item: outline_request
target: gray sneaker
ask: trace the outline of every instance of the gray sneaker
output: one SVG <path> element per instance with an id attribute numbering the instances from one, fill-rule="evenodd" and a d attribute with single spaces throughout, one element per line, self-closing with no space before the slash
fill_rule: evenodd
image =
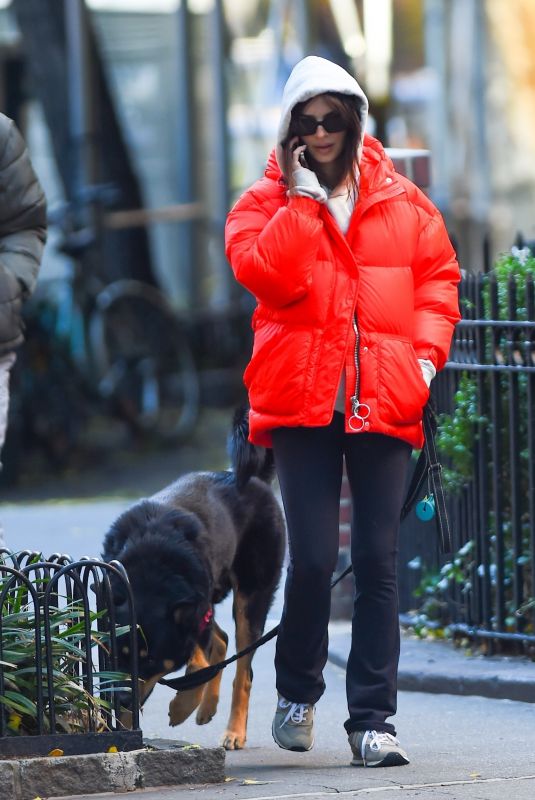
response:
<path id="1" fill-rule="evenodd" d="M 407 754 L 401 747 L 398 740 L 390 734 L 373 730 L 357 731 L 350 733 L 348 739 L 353 755 L 352 766 L 376 767 L 401 766 L 410 763 Z"/>
<path id="2" fill-rule="evenodd" d="M 279 694 L 277 706 L 272 725 L 272 734 L 275 741 L 281 748 L 293 751 L 302 752 L 310 750 L 314 743 L 313 725 L 315 708 L 312 704 L 298 703 L 287 700 Z"/>

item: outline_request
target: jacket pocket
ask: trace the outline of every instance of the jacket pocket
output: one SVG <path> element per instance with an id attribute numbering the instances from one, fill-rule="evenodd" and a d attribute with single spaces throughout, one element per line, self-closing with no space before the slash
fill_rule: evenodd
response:
<path id="1" fill-rule="evenodd" d="M 258 326 L 255 335 L 255 343 L 252 357 L 244 373 L 244 382 L 248 390 L 251 407 L 258 412 L 275 415 L 294 415 L 302 409 L 304 400 L 304 388 L 306 377 L 306 370 L 313 338 L 311 332 L 303 329 L 293 329 L 273 323 Z"/>
<path id="2" fill-rule="evenodd" d="M 397 339 L 385 339 L 380 342 L 379 347 L 378 392 L 378 414 L 384 422 L 393 425 L 414 424 L 421 420 L 424 407 L 429 397 L 429 390 L 423 378 L 417 358 L 411 343 L 405 340 Z"/>

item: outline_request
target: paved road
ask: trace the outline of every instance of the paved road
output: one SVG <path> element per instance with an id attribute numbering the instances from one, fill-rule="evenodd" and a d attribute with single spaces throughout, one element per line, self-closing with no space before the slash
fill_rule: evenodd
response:
<path id="1" fill-rule="evenodd" d="M 318 706 L 316 747 L 309 753 L 295 754 L 280 750 L 271 741 L 270 726 L 275 701 L 272 641 L 255 656 L 254 677 L 247 750 L 227 754 L 227 781 L 224 785 L 144 791 L 138 794 L 144 800 L 181 800 L 185 798 L 236 798 L 240 800 L 271 800 L 286 798 L 311 800 L 337 795 L 344 797 L 376 796 L 384 799 L 429 798 L 436 800 L 502 800 L 506 795 L 513 800 L 532 800 L 535 795 L 535 705 L 505 700 L 401 692 L 396 723 L 403 743 L 412 759 L 409 766 L 384 770 L 366 770 L 349 767 L 349 751 L 342 725 L 345 713 L 344 676 L 341 669 L 331 664 L 326 667 L 327 692 Z M 130 501 L 117 499 L 104 502 L 79 502 L 0 506 L 0 513 L 10 545 L 71 553 L 75 556 L 99 554 L 104 530 Z M 167 726 L 167 706 L 173 692 L 160 686 L 148 702 L 142 718 L 144 736 L 181 739 L 214 747 L 225 725 L 232 674 L 224 674 L 220 712 L 208 726 L 198 728 L 192 719 L 175 730 Z M 231 633 L 229 603 L 218 612 L 220 622 Z M 277 624 L 280 608 L 279 594 L 269 623 Z"/>

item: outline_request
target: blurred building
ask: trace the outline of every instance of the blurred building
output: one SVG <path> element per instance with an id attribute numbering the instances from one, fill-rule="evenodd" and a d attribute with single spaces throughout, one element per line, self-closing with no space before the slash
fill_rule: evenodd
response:
<path id="1" fill-rule="evenodd" d="M 535 239 L 535 53 L 533 47 L 535 32 L 535 4 L 529 0 L 424 0 L 424 24 L 426 48 L 426 66 L 430 73 L 428 111 L 429 139 L 435 167 L 435 198 L 447 214 L 449 225 L 458 240 L 463 266 L 476 269 L 481 267 L 481 237 L 488 233 L 491 259 L 501 251 L 509 249 L 517 232 L 521 232 L 528 238 Z"/>
<path id="2" fill-rule="evenodd" d="M 499 252 L 509 249 L 518 231 L 534 239 L 533 194 L 535 188 L 534 55 L 535 5 L 531 0 L 361 0 L 331 0 L 327 2 L 293 2 L 276 0 L 239 4 L 227 20 L 231 42 L 229 57 L 229 127 L 232 134 L 232 191 L 233 195 L 259 175 L 276 130 L 280 92 L 293 63 L 308 53 L 323 54 L 353 71 L 372 101 L 370 129 L 390 147 L 429 148 L 432 158 L 432 179 L 430 194 L 445 216 L 465 269 L 477 270 L 487 266 Z"/>
<path id="3" fill-rule="evenodd" d="M 147 212 L 121 216 L 104 215 L 104 238 L 121 235 L 123 246 L 108 254 L 101 278 L 110 280 L 125 274 L 157 281 L 178 308 L 187 309 L 202 303 L 229 303 L 231 280 L 222 256 L 222 228 L 228 204 L 224 159 L 226 139 L 216 155 L 211 144 L 218 130 L 225 132 L 223 105 L 219 114 L 209 92 L 218 92 L 218 83 L 210 76 L 221 73 L 222 56 L 211 41 L 222 34 L 200 2 L 184 8 L 175 0 L 118 1 L 40 0 L 0 0 L 0 108 L 16 120 L 30 143 L 33 160 L 45 187 L 52 213 L 65 201 L 72 203 L 91 186 L 116 182 L 120 196 L 111 211 Z M 149 238 L 145 266 L 137 266 L 125 256 L 124 245 L 133 238 Z M 62 259 L 55 249 L 54 226 L 43 269 L 43 277 L 60 275 Z M 80 31 L 73 30 L 74 10 L 77 6 Z M 183 204 L 198 206 L 184 216 Z M 126 170 L 129 179 L 120 184 Z M 214 251 L 213 270 L 209 261 Z"/>
<path id="4" fill-rule="evenodd" d="M 445 216 L 465 270 L 482 270 L 502 251 L 509 249 L 519 231 L 529 238 L 535 238 L 534 202 L 535 180 L 535 98 L 534 73 L 535 3 L 531 0 L 332 0 L 325 2 L 293 2 L 273 0 L 269 3 L 247 2 L 248 13 L 229 15 L 228 23 L 231 40 L 229 67 L 232 82 L 228 122 L 239 158 L 232 158 L 233 193 L 259 175 L 266 152 L 272 144 L 278 116 L 278 98 L 292 64 L 307 53 L 325 55 L 352 70 L 370 97 L 371 118 L 370 129 L 389 147 L 429 148 L 431 154 L 432 181 L 429 193 Z"/>
<path id="5" fill-rule="evenodd" d="M 85 4 L 111 109 L 131 176 L 132 198 L 122 209 L 147 213 L 125 217 L 122 243 L 137 235 L 136 253 L 146 246 L 146 277 L 152 276 L 179 309 L 224 309 L 240 297 L 223 255 L 223 228 L 226 211 L 235 197 L 261 173 L 274 140 L 281 90 L 292 67 L 303 55 L 315 53 L 332 59 L 354 72 L 371 99 L 370 129 L 390 147 L 429 148 L 432 160 L 431 196 L 444 213 L 466 270 L 484 266 L 483 241 L 486 237 L 492 256 L 511 245 L 518 230 L 535 239 L 532 209 L 535 189 L 535 110 L 533 37 L 535 30 L 535 4 L 530 0 L 218 0 L 89 0 Z M 59 20 L 69 6 L 84 6 L 79 0 L 0 0 L 0 107 L 23 127 L 52 206 L 70 196 L 65 161 L 67 124 L 50 125 L 51 118 L 70 115 L 66 102 L 54 108 L 42 100 L 54 92 L 35 77 L 49 70 L 49 87 L 54 85 L 53 66 L 58 44 L 49 39 L 45 22 L 48 7 Z M 102 104 L 90 105 L 96 82 L 94 64 L 88 64 L 80 83 L 90 127 L 103 119 Z M 122 245 L 111 249 L 104 269 L 109 278 L 130 268 L 128 258 L 121 264 Z M 53 232 L 44 274 L 61 269 Z M 109 180 L 114 169 L 100 166 L 85 178 L 90 181 Z M 109 146 L 96 129 L 87 131 L 105 154 Z M 32 8 L 35 16 L 24 24 L 22 11 Z M 66 69 L 67 80 L 73 83 L 72 70 Z"/>

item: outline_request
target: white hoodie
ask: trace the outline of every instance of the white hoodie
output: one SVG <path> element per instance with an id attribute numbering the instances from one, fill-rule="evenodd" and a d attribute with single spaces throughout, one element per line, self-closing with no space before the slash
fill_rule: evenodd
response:
<path id="1" fill-rule="evenodd" d="M 276 157 L 282 171 L 284 162 L 282 143 L 287 139 L 292 109 L 299 103 L 304 102 L 320 94 L 332 92 L 354 96 L 359 99 L 359 113 L 361 125 L 361 136 L 363 137 L 368 114 L 368 100 L 359 84 L 345 69 L 326 59 L 316 56 L 307 56 L 295 65 L 284 87 L 281 105 L 281 115 L 277 135 Z"/>

